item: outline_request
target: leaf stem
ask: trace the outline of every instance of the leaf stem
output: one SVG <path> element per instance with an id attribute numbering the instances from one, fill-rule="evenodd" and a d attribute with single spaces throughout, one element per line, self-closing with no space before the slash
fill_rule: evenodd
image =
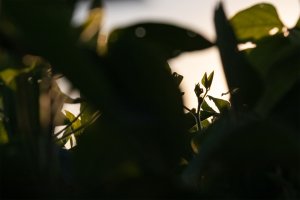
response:
<path id="1" fill-rule="evenodd" d="M 208 93 L 209 89 L 206 89 L 205 94 L 204 93 L 203 97 L 199 97 L 197 98 L 198 100 L 198 104 L 196 116 L 197 119 L 198 131 L 201 131 L 203 128 L 201 124 L 201 108 L 203 104 L 204 100 L 206 97 Z"/>

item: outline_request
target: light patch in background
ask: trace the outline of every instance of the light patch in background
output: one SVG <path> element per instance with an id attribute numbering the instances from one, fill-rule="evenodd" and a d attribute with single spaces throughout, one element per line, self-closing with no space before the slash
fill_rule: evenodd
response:
<path id="1" fill-rule="evenodd" d="M 81 0 L 76 3 L 74 12 L 73 16 L 71 20 L 71 24 L 76 27 L 82 25 L 85 21 L 88 16 L 89 12 L 89 8 L 90 8 L 92 2 L 89 0 Z"/>
<path id="2" fill-rule="evenodd" d="M 220 98 L 223 93 L 228 92 L 228 89 L 223 70 L 220 66 L 222 66 L 219 58 L 218 57 L 218 52 L 217 48 L 213 47 L 206 50 L 192 53 L 187 53 L 169 61 L 170 65 L 172 66 L 172 70 L 184 76 L 184 78 L 180 86 L 182 91 L 185 92 L 184 97 L 185 106 L 191 108 L 197 106 L 197 99 L 194 93 L 194 89 L 196 84 L 200 82 L 201 84 L 201 79 L 205 72 L 209 74 L 214 70 L 214 78 L 212 84 L 211 89 L 208 94 Z M 221 97 L 224 99 L 228 99 L 228 95 Z"/>
<path id="3" fill-rule="evenodd" d="M 80 97 L 80 92 L 78 90 L 74 89 L 69 80 L 63 77 L 63 78 L 58 79 L 57 82 L 62 92 L 66 94 L 72 98 L 75 99 Z M 67 104 L 65 103 L 62 109 L 62 111 L 66 110 L 69 111 L 76 116 L 80 113 L 80 104 Z"/>
<path id="4" fill-rule="evenodd" d="M 143 21 L 157 21 L 170 23 L 192 29 L 206 37 L 212 41 L 215 39 L 215 34 L 213 22 L 213 17 L 215 8 L 219 0 L 146 0 L 129 3 L 125 1 L 104 1 L 105 10 L 103 26 L 103 33 L 108 33 L 115 28 Z M 193 91 L 196 83 L 201 81 L 202 75 L 206 72 L 216 71 L 211 91 L 211 95 L 218 97 L 223 93 L 228 91 L 224 74 L 222 68 L 222 66 L 218 52 L 216 48 L 210 48 L 210 49 L 193 53 L 186 53 L 169 62 L 171 66 L 172 70 L 184 76 L 184 79 L 181 85 L 181 89 L 185 92 L 184 98 L 186 106 L 195 108 L 197 101 Z M 273 4 L 276 8 L 281 19 L 287 27 L 293 27 L 298 19 L 299 15 L 299 4 L 298 0 L 223 0 L 227 14 L 230 18 L 239 11 L 247 8 L 255 4 L 263 2 Z"/>

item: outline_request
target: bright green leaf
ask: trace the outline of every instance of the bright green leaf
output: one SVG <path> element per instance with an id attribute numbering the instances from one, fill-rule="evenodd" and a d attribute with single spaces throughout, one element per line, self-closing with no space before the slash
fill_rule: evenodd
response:
<path id="1" fill-rule="evenodd" d="M 239 12 L 230 21 L 234 29 L 235 33 L 237 37 L 240 42 L 257 40 L 261 38 L 279 33 L 281 33 L 284 26 L 280 19 L 274 6 L 270 5 L 272 4 L 261 3 Z"/>
<path id="2" fill-rule="evenodd" d="M 75 116 L 70 112 L 65 110 L 67 120 L 68 118 L 70 122 L 74 121 L 71 126 L 73 131 L 74 130 L 75 130 L 79 128 L 80 126 L 81 128 L 81 120 L 79 118 L 76 120 L 75 121 L 76 116 Z"/>

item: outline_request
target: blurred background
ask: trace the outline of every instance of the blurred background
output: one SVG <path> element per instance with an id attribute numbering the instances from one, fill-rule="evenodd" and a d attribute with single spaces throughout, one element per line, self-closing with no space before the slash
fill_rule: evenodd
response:
<path id="1" fill-rule="evenodd" d="M 219 0 L 104 0 L 104 11 L 102 27 L 102 34 L 106 35 L 115 28 L 143 21 L 161 21 L 189 28 L 203 35 L 210 40 L 214 42 L 215 36 L 213 21 L 213 16 L 214 10 Z M 184 97 L 185 105 L 191 108 L 196 106 L 197 101 L 193 91 L 196 83 L 200 81 L 202 76 L 205 72 L 209 73 L 215 70 L 215 76 L 210 94 L 220 98 L 221 94 L 228 91 L 219 56 L 216 48 L 211 48 L 204 51 L 183 54 L 175 59 L 169 60 L 172 70 L 184 76 L 184 80 L 181 84 L 181 89 L 185 93 Z M 271 3 L 276 7 L 281 19 L 287 27 L 292 27 L 298 21 L 299 5 L 299 0 L 223 0 L 228 17 L 232 16 L 239 11 L 257 3 Z M 83 3 L 76 19 L 79 21 L 84 18 L 85 14 L 84 9 L 89 4 Z M 70 91 L 70 86 L 67 84 L 61 89 L 65 91 Z M 74 97 L 79 96 L 77 91 L 70 95 Z M 228 96 L 223 96 L 222 98 L 228 98 Z M 65 109 L 71 110 L 70 107 Z"/>

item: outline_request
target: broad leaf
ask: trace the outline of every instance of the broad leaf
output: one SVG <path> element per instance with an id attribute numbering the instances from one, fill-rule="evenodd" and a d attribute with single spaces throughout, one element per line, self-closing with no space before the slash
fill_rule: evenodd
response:
<path id="1" fill-rule="evenodd" d="M 252 49 L 248 50 L 247 57 L 251 63 L 261 75 L 263 77 L 265 77 L 270 69 L 277 61 L 281 59 L 282 56 L 284 56 L 290 52 L 290 48 L 293 46 L 289 38 L 285 37 L 281 34 L 279 35 L 266 37 L 256 41 L 256 47 Z"/>
<path id="2" fill-rule="evenodd" d="M 208 111 L 209 112 L 216 113 L 216 111 L 208 104 L 206 100 L 204 100 L 202 105 L 201 108 L 203 111 Z"/>
<path id="3" fill-rule="evenodd" d="M 266 77 L 266 89 L 263 95 L 261 100 L 257 106 L 256 110 L 263 115 L 267 115 L 271 109 L 275 107 L 278 102 L 287 94 L 300 79 L 300 70 L 299 66 L 300 62 L 299 56 L 300 58 L 299 50 L 300 52 L 300 46 L 294 45 L 296 46 L 291 46 L 289 50 L 289 54 L 280 57 L 277 62 L 272 65 L 271 68 Z"/>
<path id="4" fill-rule="evenodd" d="M 232 101 L 232 106 L 237 109 L 242 109 L 245 104 L 249 107 L 253 107 L 256 103 L 260 96 L 262 89 L 263 89 L 261 77 L 259 75 L 246 59 L 243 53 L 238 50 L 237 45 L 238 44 L 234 33 L 230 24 L 227 19 L 223 9 L 222 5 L 221 3 L 215 12 L 215 24 L 217 35 L 217 45 L 219 49 L 220 54 L 229 89 L 239 88 L 238 92 L 231 97 Z"/>
<path id="5" fill-rule="evenodd" d="M 208 94 L 209 99 L 213 101 L 218 109 L 219 109 L 220 113 L 222 113 L 230 109 L 230 103 L 228 101 L 221 99 L 213 97 L 209 95 Z"/>
<path id="6" fill-rule="evenodd" d="M 272 34 L 281 33 L 284 26 L 279 17 L 275 8 L 270 4 L 262 3 L 253 6 L 247 9 L 241 11 L 234 16 L 230 21 L 233 27 L 236 34 L 237 38 L 240 42 L 250 41 L 254 41 L 270 35 Z M 274 31 L 274 33 L 271 32 Z"/>
<path id="7" fill-rule="evenodd" d="M 142 42 L 151 43 L 154 48 L 152 53 L 159 53 L 167 59 L 177 56 L 182 53 L 185 52 L 200 50 L 208 48 L 212 46 L 213 44 L 202 36 L 195 32 L 191 30 L 178 27 L 174 25 L 159 23 L 148 22 L 134 25 L 116 30 L 111 33 L 108 42 L 108 49 L 112 48 L 114 44 L 118 39 L 119 37 L 136 38 Z"/>

